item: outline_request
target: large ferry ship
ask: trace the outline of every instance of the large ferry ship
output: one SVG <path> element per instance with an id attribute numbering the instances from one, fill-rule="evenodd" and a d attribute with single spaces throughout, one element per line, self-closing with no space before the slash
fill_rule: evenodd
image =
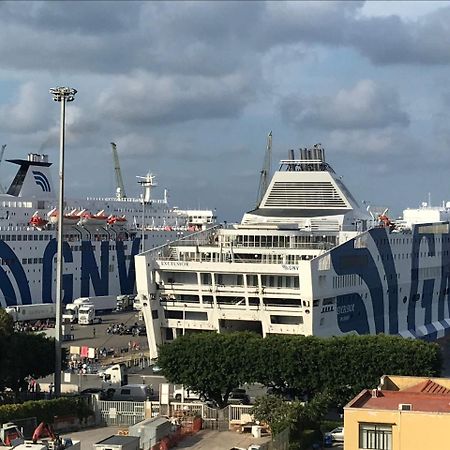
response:
<path id="1" fill-rule="evenodd" d="M 161 245 L 212 224 L 215 219 L 213 210 L 182 210 L 170 207 L 166 195 L 161 199 L 152 198 L 151 188 L 155 185 L 153 176 L 141 177 L 144 190 L 142 198 L 90 198 L 82 200 L 66 199 L 63 221 L 64 227 L 63 266 L 63 302 L 66 303 L 77 297 L 128 294 L 135 292 L 134 256 L 140 251 Z M 50 169 L 51 164 L 46 155 L 29 154 L 27 159 L 13 159 L 8 162 L 18 165 L 18 170 L 7 192 L 0 195 L 0 306 L 36 303 L 51 303 L 55 301 L 58 209 Z"/>
<path id="2" fill-rule="evenodd" d="M 361 207 L 326 161 L 324 149 L 318 144 L 310 149 L 301 149 L 298 157 L 291 151 L 287 160 L 282 160 L 256 209 L 246 213 L 240 223 L 206 230 L 153 251 L 148 251 L 136 257 L 138 293 L 142 299 L 151 350 L 156 354 L 158 344 L 187 332 L 249 330 L 263 334 L 294 334 L 328 336 L 350 333 L 365 334 L 383 333 L 432 339 L 444 335 L 449 329 L 450 229 L 450 205 L 432 208 L 428 205 L 404 211 L 403 219 L 391 222 L 385 212 L 374 213 L 370 208 Z"/>

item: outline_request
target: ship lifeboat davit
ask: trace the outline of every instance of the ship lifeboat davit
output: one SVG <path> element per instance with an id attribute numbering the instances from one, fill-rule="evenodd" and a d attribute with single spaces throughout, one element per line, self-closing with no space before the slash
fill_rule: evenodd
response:
<path id="1" fill-rule="evenodd" d="M 76 225 L 80 219 L 79 211 L 78 213 L 77 210 L 73 210 L 68 214 L 64 214 L 63 217 L 63 224 L 66 225 Z M 59 213 L 57 209 L 55 208 L 48 213 L 48 215 L 50 223 L 54 224 L 58 224 L 58 219 Z"/>
<path id="2" fill-rule="evenodd" d="M 39 216 L 38 212 L 36 211 L 30 219 L 29 224 L 30 225 L 38 229 L 42 229 L 43 228 L 47 225 L 48 222 L 49 221 Z"/>
<path id="3" fill-rule="evenodd" d="M 125 216 L 120 216 L 120 217 L 112 215 L 110 215 L 107 219 L 107 223 L 110 225 L 125 225 L 127 221 L 127 220 Z"/>
<path id="4" fill-rule="evenodd" d="M 108 216 L 105 215 L 103 210 L 96 214 L 92 214 L 88 212 L 83 213 L 81 216 L 80 220 L 80 224 L 85 226 L 96 225 L 104 225 L 106 224 L 108 220 Z"/>

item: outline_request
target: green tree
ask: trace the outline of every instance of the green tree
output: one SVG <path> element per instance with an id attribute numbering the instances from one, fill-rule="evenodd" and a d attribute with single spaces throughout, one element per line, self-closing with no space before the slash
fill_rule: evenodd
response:
<path id="1" fill-rule="evenodd" d="M 284 430 L 286 427 L 291 426 L 294 421 L 294 416 L 295 408 L 294 403 L 289 403 L 282 400 L 279 396 L 267 395 L 256 399 L 255 403 L 251 411 L 257 421 L 267 423 L 271 429 L 273 436 Z"/>
<path id="2" fill-rule="evenodd" d="M 282 431 L 287 427 L 289 427 L 293 435 L 297 437 L 301 435 L 305 429 L 314 429 L 318 430 L 320 426 L 320 422 L 328 411 L 332 401 L 331 395 L 326 391 L 316 395 L 310 402 L 306 403 L 300 401 L 286 402 L 282 400 L 279 396 L 270 395 L 258 398 L 255 403 L 252 412 L 256 420 L 267 423 L 270 427 L 274 435 Z"/>
<path id="3" fill-rule="evenodd" d="M 246 382 L 256 381 L 251 356 L 262 342 L 262 338 L 252 333 L 241 332 L 228 334 L 208 333 L 188 334 L 160 347 L 158 361 L 168 381 L 172 383 L 183 384 L 185 388 L 197 392 L 214 401 L 221 407 L 226 405 L 231 391 Z"/>
<path id="4" fill-rule="evenodd" d="M 8 336 L 12 334 L 13 332 L 13 320 L 11 316 L 7 313 L 5 309 L 1 308 L 0 309 L 0 336 Z"/>
<path id="5" fill-rule="evenodd" d="M 54 372 L 54 339 L 49 338 L 42 334 L 15 332 L 13 330 L 13 322 L 10 316 L 6 313 L 4 309 L 0 309 L 0 390 L 2 391 L 7 387 L 13 389 L 16 393 L 20 387 L 24 387 L 26 383 L 25 379 L 30 375 L 35 378 L 39 378 L 50 374 Z"/>

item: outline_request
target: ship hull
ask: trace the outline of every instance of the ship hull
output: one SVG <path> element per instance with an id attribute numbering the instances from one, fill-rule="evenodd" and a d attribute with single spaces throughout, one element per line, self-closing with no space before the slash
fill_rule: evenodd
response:
<path id="1" fill-rule="evenodd" d="M 141 236 L 128 239 L 112 240 L 76 240 L 72 238 L 65 240 L 63 250 L 63 302 L 68 303 L 79 297 L 130 294 L 135 293 L 135 280 L 134 257 L 141 250 Z M 57 244 L 54 232 L 29 230 L 25 233 L 6 231 L 0 235 L 0 307 L 12 306 L 20 304 L 51 303 L 55 301 L 56 279 L 56 260 Z M 153 232 L 146 232 L 145 248 L 153 248 L 178 238 L 180 233 L 157 230 Z"/>

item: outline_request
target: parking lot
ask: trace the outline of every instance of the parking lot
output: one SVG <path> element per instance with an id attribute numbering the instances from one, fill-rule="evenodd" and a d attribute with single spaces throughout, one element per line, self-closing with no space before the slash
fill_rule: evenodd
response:
<path id="1" fill-rule="evenodd" d="M 127 327 L 137 324 L 143 326 L 143 321 L 139 320 L 137 311 L 128 311 L 126 312 L 114 312 L 109 314 L 101 315 L 102 323 L 95 325 L 80 325 L 76 324 L 72 325 L 72 330 L 70 325 L 65 325 L 65 330 L 64 334 L 72 334 L 74 339 L 63 343 L 63 347 L 78 346 L 89 346 L 87 347 L 114 349 L 128 348 L 130 343 L 136 343 L 142 349 L 148 348 L 147 335 L 139 336 L 111 334 L 107 334 L 106 329 L 115 324 L 123 324 Z"/>

